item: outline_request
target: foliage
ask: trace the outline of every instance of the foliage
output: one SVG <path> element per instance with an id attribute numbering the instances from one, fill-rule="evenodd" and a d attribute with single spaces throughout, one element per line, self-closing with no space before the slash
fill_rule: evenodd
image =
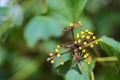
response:
<path id="1" fill-rule="evenodd" d="M 120 42 L 119 44 L 120 38 L 120 31 L 119 33 L 120 25 L 120 17 L 119 13 L 120 5 L 119 7 L 120 1 L 118 0 L 0 0 L 0 80 L 9 80 L 7 79 L 14 80 L 57 80 L 94 80 L 94 78 L 98 80 L 119 80 L 119 64 L 116 68 L 116 62 L 120 63 Z M 80 29 L 76 29 L 75 32 L 76 33 L 87 29 L 93 31 L 98 38 L 99 44 L 94 50 L 88 49 L 88 50 L 92 56 L 92 63 L 89 65 L 87 65 L 85 59 L 76 65 L 75 69 L 70 68 L 73 64 L 73 60 L 71 60 L 71 55 L 64 55 L 62 60 L 65 62 L 63 66 L 60 66 L 59 61 L 60 60 L 56 60 L 55 64 L 53 65 L 46 61 L 49 52 L 54 51 L 55 46 L 60 43 L 69 43 L 72 41 L 70 33 L 68 32 L 63 33 L 62 30 L 68 27 L 71 22 L 75 23 L 81 20 L 84 26 Z M 101 36 L 105 34 L 107 36 Z M 107 77 L 109 74 L 109 78 Z"/>

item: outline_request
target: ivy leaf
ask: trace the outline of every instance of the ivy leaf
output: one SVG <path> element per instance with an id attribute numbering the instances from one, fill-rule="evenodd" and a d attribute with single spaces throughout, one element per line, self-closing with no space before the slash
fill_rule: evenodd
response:
<path id="1" fill-rule="evenodd" d="M 6 53 L 4 49 L 0 47 L 0 67 L 1 67 L 5 60 Z"/>
<path id="2" fill-rule="evenodd" d="M 80 15 L 82 12 L 84 8 L 87 1 L 88 0 L 59 0 L 55 1 L 57 0 L 54 0 L 50 1 L 52 0 L 47 0 L 48 7 L 52 10 L 53 10 L 65 16 L 67 18 L 71 20 L 69 21 L 74 21 L 80 17 Z M 58 4 L 59 2 L 60 6 L 58 6 Z"/>
<path id="3" fill-rule="evenodd" d="M 64 28 L 68 27 L 68 24 L 72 21 L 61 14 L 57 12 L 52 11 L 48 13 L 50 18 L 51 18 L 58 22 L 62 28 Z"/>
<path id="4" fill-rule="evenodd" d="M 82 16 L 80 20 L 81 22 L 82 20 L 83 26 L 82 25 L 81 30 L 86 30 L 87 29 L 91 31 L 94 31 L 94 27 L 95 28 L 93 24 L 91 19 L 89 17 L 85 16 L 84 17 Z M 80 29 L 75 29 L 74 32 L 75 34 L 79 33 Z"/>
<path id="5" fill-rule="evenodd" d="M 22 65 L 23 63 L 22 64 L 21 61 L 17 61 L 20 62 L 19 65 L 16 65 L 18 66 L 16 67 L 21 66 L 20 70 L 18 70 L 15 74 L 10 77 L 10 80 L 26 80 L 29 76 L 30 78 L 30 74 L 31 75 L 40 68 L 38 67 L 41 66 L 42 61 L 45 59 L 44 55 L 39 55 L 41 56 L 38 56 L 30 60 L 29 60 L 24 63 L 25 65 L 24 66 Z M 13 61 L 15 61 L 14 59 Z M 25 64 L 26 62 L 27 64 Z M 23 62 L 24 61 L 22 61 L 22 62 Z M 24 74 L 23 75 L 23 73 L 24 73 Z M 21 78 L 21 76 L 22 76 L 22 77 Z M 20 63 L 21 63 L 21 64 L 20 64 Z"/>
<path id="6" fill-rule="evenodd" d="M 55 70 L 57 73 L 58 74 L 64 76 L 70 69 L 71 68 L 72 60 L 68 60 L 70 61 L 66 61 L 64 65 L 62 67 L 61 65 L 56 68 Z"/>
<path id="7" fill-rule="evenodd" d="M 120 65 L 120 43 L 111 38 L 109 38 L 105 36 L 104 36 L 100 38 L 100 44 L 103 49 L 109 54 L 112 56 L 116 56 L 119 60 L 118 64 L 117 62 L 118 69 Z"/>
<path id="8" fill-rule="evenodd" d="M 71 55 L 69 53 L 62 55 L 62 57 L 61 58 L 63 62 L 66 62 L 70 60 L 71 59 Z M 55 68 L 59 66 L 60 66 L 60 59 L 56 58 L 55 62 L 54 67 Z"/>
<path id="9" fill-rule="evenodd" d="M 4 23 L 3 22 L 7 20 L 8 18 L 9 13 L 10 9 L 11 8 L 5 7 L 0 7 L 0 25 Z"/>
<path id="10" fill-rule="evenodd" d="M 111 38 L 105 37 L 107 36 L 102 36 L 99 41 L 100 41 L 100 44 L 103 49 L 109 54 L 112 56 L 114 56 L 118 57 L 119 61 L 120 59 L 120 43 Z"/>
<path id="11" fill-rule="evenodd" d="M 51 52 L 53 52 L 55 48 L 58 44 L 57 41 L 51 40 L 43 42 L 43 45 L 42 46 L 48 54 Z M 49 45 L 48 46 L 48 44 L 49 44 Z"/>
<path id="12" fill-rule="evenodd" d="M 99 35 L 108 35 L 106 36 L 114 35 L 116 32 L 116 27 L 118 27 L 114 24 L 119 24 L 120 23 L 120 19 L 117 17 L 120 17 L 119 13 L 120 15 L 120 12 L 110 11 L 105 11 L 107 12 L 103 12 L 99 13 L 96 21 L 98 22 L 96 24 L 99 26 L 97 28 Z M 102 25 L 102 26 L 101 27 L 101 25 Z"/>
<path id="13" fill-rule="evenodd" d="M 80 15 L 82 12 L 87 2 L 87 0 L 70 0 L 72 1 L 71 4 L 73 15 L 75 20 L 78 20 L 80 16 Z"/>
<path id="14" fill-rule="evenodd" d="M 90 73 L 93 69 L 95 65 L 95 62 L 93 60 L 90 65 L 88 65 L 86 64 L 86 60 L 84 60 L 84 61 L 78 64 L 80 69 L 82 73 L 83 74 L 81 74 L 77 71 L 73 69 L 69 70 L 67 74 L 65 76 L 65 80 L 90 80 Z"/>
<path id="15" fill-rule="evenodd" d="M 0 7 L 0 17 L 1 15 L 4 16 L 8 16 L 9 10 L 11 10 L 7 7 Z"/>
<path id="16" fill-rule="evenodd" d="M 53 19 L 46 16 L 37 16 L 39 17 L 35 17 L 31 20 L 30 21 L 26 27 L 24 32 L 24 36 L 29 46 L 32 47 L 35 45 L 38 40 L 46 40 L 50 38 L 51 37 L 58 37 L 62 35 L 62 31 L 61 33 L 62 30 L 59 24 L 60 23 L 58 23 L 54 20 Z"/>
<path id="17" fill-rule="evenodd" d="M 80 74 L 82 74 L 82 72 L 79 64 L 76 64 L 75 68 L 74 66 L 74 70 L 78 72 Z"/>
<path id="18" fill-rule="evenodd" d="M 72 13 L 70 9 L 70 5 L 69 5 L 67 0 L 47 0 L 47 4 L 50 9 L 51 10 L 55 12 L 59 12 L 57 13 L 61 14 L 67 18 L 71 20 L 74 19 L 72 17 Z M 59 5 L 60 3 L 60 7 Z M 58 5 L 58 3 L 59 3 L 59 4 Z"/>

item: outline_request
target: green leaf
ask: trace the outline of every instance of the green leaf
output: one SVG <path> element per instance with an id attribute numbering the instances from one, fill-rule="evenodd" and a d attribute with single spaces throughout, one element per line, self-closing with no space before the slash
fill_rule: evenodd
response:
<path id="1" fill-rule="evenodd" d="M 19 70 L 13 75 L 8 79 L 13 80 L 25 80 L 29 77 L 39 69 L 42 63 L 45 58 L 44 55 L 39 55 L 41 56 L 38 56 L 32 59 L 28 62 L 26 60 L 27 64 L 23 65 L 22 64 L 20 69 L 21 70 Z M 23 62 L 24 63 L 22 60 L 21 64 Z M 22 76 L 22 77 L 21 78 L 21 76 Z"/>
<path id="2" fill-rule="evenodd" d="M 9 10 L 10 10 L 9 7 L 0 7 L 0 15 L 4 16 L 8 16 Z"/>
<path id="3" fill-rule="evenodd" d="M 43 43 L 43 47 L 48 54 L 51 52 L 53 52 L 55 48 L 58 44 L 56 41 L 50 40 L 48 41 L 46 41 Z"/>
<path id="4" fill-rule="evenodd" d="M 88 0 L 56 0 L 58 1 L 54 0 L 47 0 L 48 7 L 52 10 L 53 10 L 63 15 L 67 18 L 71 20 L 69 21 L 75 21 L 76 19 L 79 20 L 77 19 L 81 16 L 80 15 L 82 12 L 84 8 L 87 1 Z M 59 5 L 61 6 L 58 6 Z"/>
<path id="5" fill-rule="evenodd" d="M 13 6 L 10 8 L 9 14 L 9 18 L 11 18 L 12 22 L 10 26 L 11 27 L 13 27 L 17 25 L 18 26 L 20 26 L 22 23 L 24 18 L 23 11 L 21 5 L 17 5 L 17 4 Z"/>
<path id="6" fill-rule="evenodd" d="M 82 72 L 79 66 L 81 65 L 77 64 L 76 65 L 74 68 L 74 70 L 78 72 L 80 74 L 82 74 Z"/>
<path id="7" fill-rule="evenodd" d="M 72 0 L 71 6 L 73 11 L 73 15 L 75 20 L 77 19 L 77 21 L 80 17 L 80 13 L 81 14 L 87 2 L 87 0 Z"/>
<path id="8" fill-rule="evenodd" d="M 48 13 L 49 17 L 53 19 L 59 23 L 62 28 L 64 28 L 68 27 L 71 21 L 71 20 L 67 18 L 61 14 L 57 12 L 52 11 Z"/>
<path id="9" fill-rule="evenodd" d="M 5 61 L 6 53 L 4 49 L 0 47 L 0 68 L 1 66 L 4 62 Z"/>
<path id="10" fill-rule="evenodd" d="M 9 16 L 8 18 L 9 14 L 10 8 L 6 7 L 0 7 L 0 27 L 4 22 L 5 21 L 9 18 Z"/>
<path id="11" fill-rule="evenodd" d="M 94 67 L 95 63 L 93 60 L 90 65 L 88 65 L 86 64 L 86 60 L 85 60 L 77 65 L 79 66 L 79 67 L 82 73 L 81 75 L 78 71 L 77 71 L 73 69 L 69 70 L 67 74 L 65 76 L 65 80 L 90 80 L 90 74 Z"/>
<path id="12" fill-rule="evenodd" d="M 47 13 L 48 9 L 47 5 L 46 5 L 45 1 L 41 0 L 37 1 L 35 1 L 33 8 L 34 12 L 38 14 L 43 14 Z M 31 7 L 30 6 L 30 8 L 31 8 Z"/>
<path id="13" fill-rule="evenodd" d="M 111 63 L 108 63 L 107 66 L 105 66 L 99 67 L 99 66 L 95 68 L 98 70 L 96 70 L 98 74 L 95 74 L 95 79 L 100 80 L 119 80 L 119 76 L 118 72 L 119 72 L 117 68 L 116 70 L 116 65 L 114 64 L 111 65 Z M 97 69 L 98 68 L 100 69 Z M 104 74 L 103 75 L 103 73 L 104 73 Z M 109 77 L 108 78 L 108 76 L 109 76 Z"/>
<path id="14" fill-rule="evenodd" d="M 94 31 L 94 27 L 95 28 L 92 21 L 89 17 L 85 16 L 84 17 L 82 16 L 80 20 L 82 21 L 83 25 L 83 26 L 79 29 L 75 29 L 74 33 L 76 34 L 79 33 L 80 29 L 81 29 L 82 30 L 86 30 L 87 29 L 91 31 Z"/>
<path id="15" fill-rule="evenodd" d="M 109 54 L 112 56 L 114 56 L 118 57 L 119 61 L 120 59 L 120 43 L 111 38 L 105 37 L 107 36 L 102 36 L 99 41 L 100 41 L 100 44 L 103 49 Z"/>
<path id="16" fill-rule="evenodd" d="M 98 21 L 95 23 L 99 26 L 97 28 L 99 35 L 105 35 L 110 36 L 116 33 L 116 31 L 117 25 L 115 25 L 120 23 L 120 18 L 117 17 L 120 17 L 119 13 L 120 15 L 120 12 L 114 11 L 105 11 L 107 12 L 103 12 L 99 13 L 96 21 Z M 102 25 L 102 26 L 101 27 L 101 25 Z"/>
<path id="17" fill-rule="evenodd" d="M 93 31 L 94 29 L 95 28 L 93 23 L 91 19 L 87 16 L 83 16 L 82 15 L 81 20 L 83 24 L 83 27 L 80 29 L 84 30 L 89 29 L 87 30 Z"/>
<path id="18" fill-rule="evenodd" d="M 53 20 L 53 19 L 46 16 L 47 17 L 43 16 L 38 16 L 40 17 L 36 17 L 31 20 L 30 21 L 26 27 L 24 32 L 24 36 L 29 46 L 32 47 L 35 45 L 38 40 L 46 40 L 50 38 L 51 37 L 60 37 L 62 35 L 62 31 L 60 26 L 58 22 L 57 24 L 57 21 Z"/>
<path id="19" fill-rule="evenodd" d="M 71 59 L 71 55 L 68 53 L 63 55 L 62 55 L 61 59 L 64 63 L 65 62 Z M 55 62 L 54 67 L 55 68 L 59 66 L 60 66 L 60 59 L 56 58 Z"/>
<path id="20" fill-rule="evenodd" d="M 61 14 L 67 18 L 71 20 L 73 19 L 71 10 L 70 9 L 70 5 L 67 3 L 69 3 L 68 0 L 47 0 L 47 4 L 50 9 L 51 10 L 59 13 L 60 14 Z"/>
<path id="21" fill-rule="evenodd" d="M 101 1 L 95 0 L 88 0 L 86 7 L 86 10 L 93 14 L 97 13 L 98 12 L 104 12 L 99 10 L 101 10 L 101 9 L 105 4 L 104 5 L 105 1 L 103 0 L 99 0 Z"/>
<path id="22" fill-rule="evenodd" d="M 63 76 L 70 70 L 72 62 L 70 59 L 68 62 L 67 60 L 63 66 L 59 66 L 55 69 L 58 74 Z"/>
<path id="23" fill-rule="evenodd" d="M 120 43 L 111 38 L 105 37 L 107 36 L 104 36 L 100 38 L 100 44 L 101 46 L 104 50 L 105 51 L 110 55 L 112 56 L 116 56 L 119 60 L 119 62 L 117 62 L 118 69 L 119 69 L 120 63 Z M 111 61 L 112 61 L 112 60 L 111 59 Z"/>
<path id="24" fill-rule="evenodd" d="M 9 26 L 11 23 L 12 22 L 11 19 L 7 19 L 9 20 L 3 21 L 5 22 L 1 24 L 0 27 L 0 39 L 1 37 L 9 28 Z"/>
<path id="25" fill-rule="evenodd" d="M 36 14 L 34 15 L 38 14 L 36 15 L 43 14 L 47 13 L 48 9 L 48 8 L 45 1 L 41 0 L 33 0 L 31 1 L 24 1 L 24 5 L 22 5 L 23 9 L 25 13 L 26 15 L 27 13 L 27 17 L 29 15 L 30 17 L 30 14 Z"/>

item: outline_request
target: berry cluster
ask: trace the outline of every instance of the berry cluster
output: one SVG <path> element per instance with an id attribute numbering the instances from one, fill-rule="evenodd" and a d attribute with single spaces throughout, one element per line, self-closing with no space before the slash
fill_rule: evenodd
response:
<path id="1" fill-rule="evenodd" d="M 54 53 L 49 53 L 50 58 L 47 59 L 47 61 L 50 61 L 51 59 L 51 63 L 54 64 L 55 63 L 55 59 L 58 58 L 59 58 L 61 62 L 59 63 L 62 65 L 64 65 L 64 63 L 61 58 L 61 54 L 59 50 L 61 47 L 62 46 L 58 45 L 57 46 L 54 51 Z"/>
<path id="2" fill-rule="evenodd" d="M 47 61 L 51 61 L 52 65 L 53 64 L 55 63 L 55 59 L 58 58 L 59 58 L 61 62 L 59 63 L 62 65 L 64 65 L 64 63 L 61 59 L 61 56 L 66 53 L 68 52 L 72 53 L 73 59 L 75 62 L 79 62 L 85 59 L 89 58 L 90 55 L 88 51 L 87 50 L 88 47 L 91 48 L 95 47 L 93 46 L 97 44 L 98 44 L 98 40 L 96 40 L 96 36 L 93 35 L 93 32 L 92 32 L 88 30 L 81 31 L 74 36 L 74 30 L 75 28 L 79 28 L 82 27 L 82 22 L 80 21 L 79 20 L 77 24 L 71 23 L 70 22 L 70 27 L 68 28 L 66 28 L 62 31 L 71 31 L 72 33 L 73 38 L 74 42 L 73 40 L 72 44 L 66 44 L 68 45 L 61 44 L 63 45 L 57 45 L 57 46 L 54 51 L 54 52 L 49 54 L 49 58 L 47 58 Z M 60 53 L 59 50 L 61 48 L 67 48 L 68 50 L 68 51 Z M 86 60 L 88 61 L 85 63 L 89 64 L 91 63 L 90 60 Z"/>

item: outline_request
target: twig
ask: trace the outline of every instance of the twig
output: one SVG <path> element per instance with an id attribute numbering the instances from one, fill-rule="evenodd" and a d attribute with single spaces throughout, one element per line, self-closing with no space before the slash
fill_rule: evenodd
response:
<path id="1" fill-rule="evenodd" d="M 75 40 L 74 36 L 74 32 L 72 28 L 71 30 L 71 35 L 72 33 L 73 42 Z"/>
<path id="2" fill-rule="evenodd" d="M 91 80 L 95 80 L 94 77 L 94 73 L 95 72 L 91 71 Z"/>
<path id="3" fill-rule="evenodd" d="M 101 56 L 97 48 L 95 47 L 93 47 L 93 51 L 94 50 L 97 57 L 101 57 Z"/>
<path id="4" fill-rule="evenodd" d="M 95 61 L 100 62 L 113 61 L 118 61 L 118 58 L 116 57 L 99 57 L 101 58 L 96 58 Z"/>
<path id="5" fill-rule="evenodd" d="M 47 61 L 49 61 L 56 57 L 57 54 L 54 54 L 54 56 L 47 58 Z M 65 54 L 66 53 L 72 51 L 70 50 L 72 49 L 68 50 L 64 52 L 61 53 L 61 55 Z"/>
<path id="6" fill-rule="evenodd" d="M 68 50 L 64 52 L 61 53 L 61 55 L 62 55 L 73 50 L 70 50 L 72 49 Z"/>

